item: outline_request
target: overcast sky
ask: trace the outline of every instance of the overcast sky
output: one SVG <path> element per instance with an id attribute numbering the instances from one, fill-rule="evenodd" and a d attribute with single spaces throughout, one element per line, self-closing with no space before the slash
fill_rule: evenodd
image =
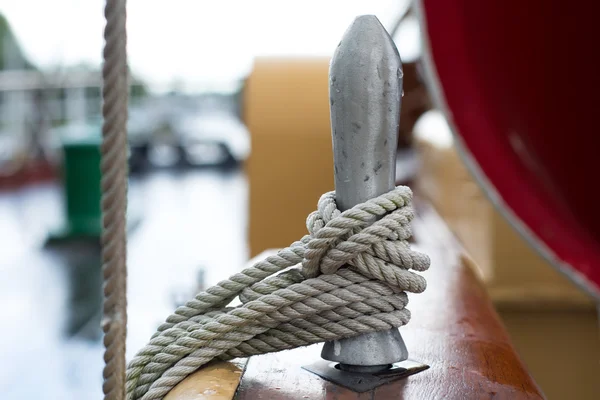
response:
<path id="1" fill-rule="evenodd" d="M 355 16 L 362 14 L 375 14 L 389 30 L 405 5 L 405 0 L 211 0 L 128 0 L 128 47 L 130 65 L 137 74 L 157 88 L 178 80 L 190 85 L 208 81 L 217 82 L 227 81 L 245 76 L 249 71 L 254 56 L 265 55 L 331 55 L 344 32 Z M 43 67 L 86 62 L 99 65 L 101 60 L 104 0 L 0 0 L 0 11 L 7 18 L 27 56 L 35 63 Z"/>

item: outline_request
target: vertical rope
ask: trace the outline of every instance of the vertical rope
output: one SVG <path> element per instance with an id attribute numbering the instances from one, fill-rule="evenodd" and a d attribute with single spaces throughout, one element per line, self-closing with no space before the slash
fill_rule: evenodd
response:
<path id="1" fill-rule="evenodd" d="M 105 365 L 103 372 L 103 391 L 105 400 L 125 400 L 125 344 L 127 319 L 126 308 L 126 235 L 127 175 L 127 137 L 126 133 L 128 93 L 128 79 L 126 47 L 126 0 L 107 0 L 105 7 L 106 26 L 104 32 L 105 44 L 103 54 L 104 60 L 103 71 L 103 118 L 101 156 L 102 186 L 102 198 L 101 202 L 103 226 L 102 237 L 102 253 L 104 288 L 103 323 L 105 353 L 104 357 Z"/>

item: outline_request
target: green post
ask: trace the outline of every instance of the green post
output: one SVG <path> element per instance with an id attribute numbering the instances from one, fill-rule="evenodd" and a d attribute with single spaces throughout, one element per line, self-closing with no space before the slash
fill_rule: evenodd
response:
<path id="1" fill-rule="evenodd" d="M 100 126 L 93 125 L 77 125 L 66 130 L 65 134 L 61 136 L 63 152 L 62 178 L 63 188 L 63 205 L 65 213 L 65 220 L 61 228 L 49 236 L 51 240 L 67 239 L 84 237 L 93 238 L 99 238 L 101 233 L 101 186 L 100 153 L 101 139 Z"/>
<path id="2" fill-rule="evenodd" d="M 63 173 L 66 216 L 71 229 L 71 233 L 75 235 L 99 236 L 101 228 L 101 209 L 100 205 L 101 197 L 100 147 L 100 140 L 91 137 L 87 140 L 76 142 L 68 142 L 64 144 L 64 169 Z"/>

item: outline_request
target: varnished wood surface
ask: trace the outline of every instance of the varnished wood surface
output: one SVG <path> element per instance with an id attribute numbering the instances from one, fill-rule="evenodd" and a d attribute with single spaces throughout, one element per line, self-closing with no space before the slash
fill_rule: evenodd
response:
<path id="1" fill-rule="evenodd" d="M 220 362 L 212 363 L 190 375 L 168 393 L 164 400 L 229 400 L 233 398 L 240 380 L 246 360 L 235 360 L 228 362 Z"/>
<path id="2" fill-rule="evenodd" d="M 177 386 L 169 395 L 168 400 L 184 400 L 193 399 L 222 400 L 228 391 L 213 392 L 210 382 L 218 382 L 230 389 L 240 384 L 234 397 L 238 400 L 281 399 L 323 399 L 332 400 L 355 399 L 539 399 L 544 398 L 515 352 L 501 323 L 481 283 L 474 273 L 475 268 L 432 208 L 423 206 L 413 226 L 415 237 L 414 247 L 430 255 L 432 262 L 431 269 L 424 273 L 428 280 L 428 289 L 421 295 L 410 295 L 409 307 L 413 316 L 411 322 L 401 330 L 413 359 L 426 363 L 432 368 L 411 377 L 380 387 L 372 392 L 358 394 L 337 385 L 328 382 L 300 368 L 320 358 L 321 344 L 278 353 L 254 357 L 249 360 L 244 375 L 227 373 L 240 367 L 234 363 L 217 363 L 200 370 Z M 264 253 L 256 258 L 268 255 Z M 191 393 L 198 397 L 189 397 Z"/>
<path id="3" fill-rule="evenodd" d="M 470 260 L 463 252 L 438 216 L 429 208 L 422 208 L 414 225 L 416 242 L 413 246 L 430 255 L 432 262 L 431 269 L 425 273 L 429 287 L 423 294 L 410 296 L 409 308 L 413 314 L 410 323 L 401 329 L 412 359 L 427 363 L 432 368 L 413 376 L 378 388 L 372 392 L 358 394 L 323 380 L 300 367 L 319 359 L 320 345 L 250 358 L 235 398 L 239 400 L 280 399 L 326 399 L 330 400 L 357 399 L 537 399 L 544 398 L 517 355 L 481 283 L 474 274 Z"/>

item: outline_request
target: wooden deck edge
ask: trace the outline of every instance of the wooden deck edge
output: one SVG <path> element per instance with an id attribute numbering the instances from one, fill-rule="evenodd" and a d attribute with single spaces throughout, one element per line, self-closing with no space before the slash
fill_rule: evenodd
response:
<path id="1" fill-rule="evenodd" d="M 211 363 L 192 374 L 182 381 L 165 396 L 165 400 L 231 400 L 235 395 L 242 377 L 247 361 L 246 359 L 237 359 L 230 361 L 219 361 Z"/>

